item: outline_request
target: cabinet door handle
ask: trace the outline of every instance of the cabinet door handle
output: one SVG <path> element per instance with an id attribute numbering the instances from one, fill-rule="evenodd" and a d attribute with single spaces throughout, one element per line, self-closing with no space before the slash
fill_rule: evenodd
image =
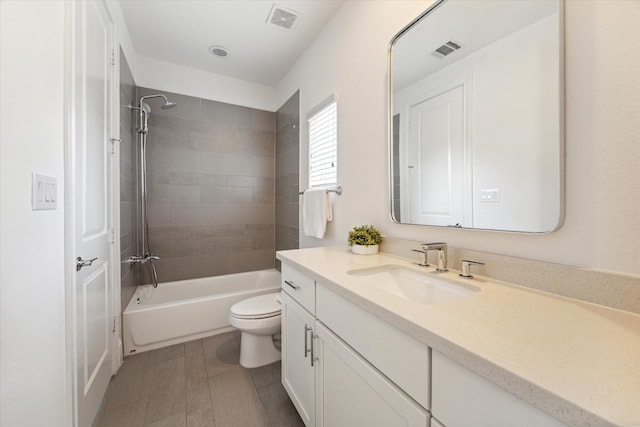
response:
<path id="1" fill-rule="evenodd" d="M 300 288 L 300 286 L 296 285 L 291 281 L 284 280 L 286 281 L 283 282 L 295 290 L 299 290 Z"/>
<path id="2" fill-rule="evenodd" d="M 313 367 L 316 365 L 313 363 L 319 360 L 319 358 L 315 356 L 315 353 L 314 348 L 315 350 L 314 341 L 317 337 L 318 339 L 318 335 L 312 333 L 311 338 L 311 357 L 310 359 L 311 363 L 311 367 Z"/>
<path id="3" fill-rule="evenodd" d="M 306 358 L 312 350 L 313 349 L 310 350 L 308 346 L 308 332 L 312 332 L 312 328 L 307 326 L 305 323 L 304 328 L 304 357 Z"/>

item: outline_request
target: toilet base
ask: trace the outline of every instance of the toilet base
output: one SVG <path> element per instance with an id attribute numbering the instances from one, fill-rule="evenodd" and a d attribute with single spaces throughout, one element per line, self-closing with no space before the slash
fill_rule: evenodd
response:
<path id="1" fill-rule="evenodd" d="M 254 368 L 267 365 L 275 362 L 281 360 L 281 351 L 276 348 L 271 335 L 258 336 L 243 331 L 241 335 L 240 364 L 246 368 Z"/>

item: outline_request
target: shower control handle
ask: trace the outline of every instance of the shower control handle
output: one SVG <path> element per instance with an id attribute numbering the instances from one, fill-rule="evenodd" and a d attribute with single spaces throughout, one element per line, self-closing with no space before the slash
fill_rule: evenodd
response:
<path id="1" fill-rule="evenodd" d="M 286 281 L 283 282 L 292 288 L 297 291 L 298 290 L 300 289 L 300 286 L 296 285 L 291 281 L 284 280 Z"/>
<path id="2" fill-rule="evenodd" d="M 76 271 L 80 271 L 83 267 L 91 266 L 93 262 L 97 260 L 98 258 L 96 257 L 92 259 L 88 260 L 85 260 L 80 257 L 76 257 Z"/>

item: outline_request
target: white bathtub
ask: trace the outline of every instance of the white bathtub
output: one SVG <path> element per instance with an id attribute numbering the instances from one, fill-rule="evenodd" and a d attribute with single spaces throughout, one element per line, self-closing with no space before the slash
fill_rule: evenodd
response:
<path id="1" fill-rule="evenodd" d="M 249 297 L 277 291 L 280 289 L 280 273 L 273 269 L 204 278 L 162 283 L 156 289 L 149 285 L 139 286 L 123 313 L 123 343 L 125 356 L 166 346 L 214 335 L 232 330 L 228 320 L 230 307 L 235 303 Z"/>

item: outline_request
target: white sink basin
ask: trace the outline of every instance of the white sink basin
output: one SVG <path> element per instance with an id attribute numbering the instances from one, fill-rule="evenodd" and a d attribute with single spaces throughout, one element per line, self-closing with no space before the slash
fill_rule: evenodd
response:
<path id="1" fill-rule="evenodd" d="M 471 285 L 458 285 L 442 279 L 434 273 L 423 273 L 397 265 L 383 265 L 379 266 L 347 271 L 350 275 L 370 278 L 370 286 L 414 302 L 425 304 L 436 304 L 456 299 L 479 291 L 479 289 Z"/>

